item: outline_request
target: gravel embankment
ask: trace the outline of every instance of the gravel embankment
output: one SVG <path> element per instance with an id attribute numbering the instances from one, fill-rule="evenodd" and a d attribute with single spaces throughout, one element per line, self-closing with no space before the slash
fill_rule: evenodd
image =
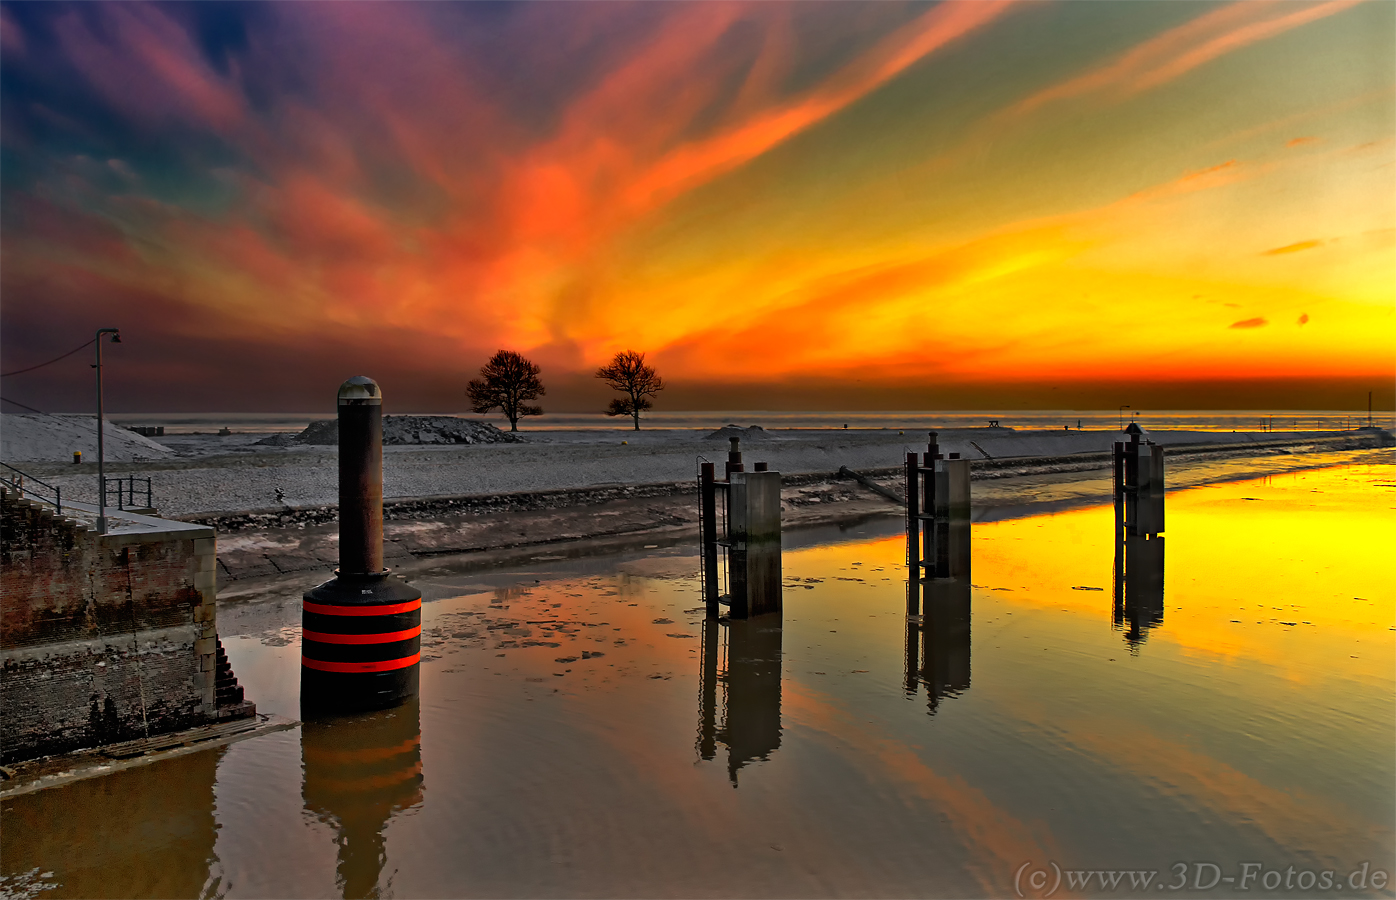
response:
<path id="1" fill-rule="evenodd" d="M 384 448 L 384 495 L 389 503 L 419 498 L 484 497 L 693 482 L 700 457 L 722 465 L 729 443 L 704 431 L 633 432 L 527 432 L 525 442 L 443 447 L 397 446 Z M 179 442 L 179 459 L 108 465 L 109 474 L 151 477 L 154 500 L 162 515 L 187 519 L 248 512 L 333 507 L 338 497 L 336 451 L 329 447 L 257 447 L 240 434 L 222 445 L 216 436 Z M 768 432 L 766 437 L 742 442 L 746 464 L 762 461 L 788 476 L 832 475 L 844 466 L 859 472 L 889 471 L 900 465 L 908 450 L 924 450 L 924 433 L 812 431 Z M 1007 429 L 969 429 L 940 433 L 941 448 L 975 460 L 976 477 L 1050 468 L 1095 468 L 1108 464 L 1105 452 L 1118 432 L 1013 432 Z M 1378 446 L 1385 432 L 1350 432 L 1279 435 L 1171 432 L 1152 435 L 1167 447 L 1203 449 L 1244 444 L 1240 452 L 1284 445 L 1338 447 Z M 65 498 L 95 501 L 95 465 L 29 464 L 25 470 L 63 488 Z"/>

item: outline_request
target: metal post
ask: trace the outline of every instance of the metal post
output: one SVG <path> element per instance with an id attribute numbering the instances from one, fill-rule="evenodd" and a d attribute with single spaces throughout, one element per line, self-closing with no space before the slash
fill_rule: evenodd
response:
<path id="1" fill-rule="evenodd" d="M 115 328 L 101 328 L 96 331 L 95 341 L 96 345 L 97 428 L 98 447 L 99 503 L 99 514 L 97 522 L 97 530 L 99 534 L 105 534 L 107 530 L 105 511 L 105 496 L 106 492 L 104 470 L 104 407 L 102 373 L 102 335 L 111 333 L 113 342 L 119 342 L 119 330 Z"/>
<path id="2" fill-rule="evenodd" d="M 928 445 L 928 452 L 923 455 L 923 467 L 921 483 L 922 492 L 921 507 L 924 516 L 921 520 L 921 559 L 929 564 L 922 571 L 923 577 L 931 577 L 940 574 L 930 568 L 929 561 L 936 559 L 937 553 L 936 535 L 937 531 L 936 523 L 937 483 L 935 471 L 935 459 L 939 455 L 937 446 L 933 443 Z"/>
<path id="3" fill-rule="evenodd" d="M 704 574 L 703 592 L 707 618 L 715 619 L 719 616 L 718 594 L 718 556 L 716 510 L 715 465 L 705 461 L 700 468 L 700 510 L 702 518 L 702 533 L 701 537 Z"/>
<path id="4" fill-rule="evenodd" d="M 740 472 L 744 470 L 742 459 L 742 455 L 739 448 L 739 439 L 733 436 L 730 440 L 730 449 L 728 458 L 725 468 L 725 479 L 730 482 L 732 472 Z"/>
<path id="5" fill-rule="evenodd" d="M 920 491 L 918 481 L 921 474 L 918 470 L 917 453 L 909 452 L 906 456 L 905 467 L 906 471 L 907 527 L 906 537 L 907 543 L 907 579 L 908 585 L 907 616 L 919 615 L 919 593 L 921 556 L 920 551 L 921 539 L 920 535 L 921 529 L 919 503 Z"/>
<path id="6" fill-rule="evenodd" d="M 1123 538 L 1124 522 L 1124 444 L 1120 440 L 1113 443 L 1113 492 L 1116 541 L 1119 542 Z"/>
<path id="7" fill-rule="evenodd" d="M 370 575 L 383 572 L 382 501 L 382 398 L 377 385 L 368 378 L 359 376 L 345 382 L 338 394 L 340 526 L 340 574 L 345 575 Z"/>

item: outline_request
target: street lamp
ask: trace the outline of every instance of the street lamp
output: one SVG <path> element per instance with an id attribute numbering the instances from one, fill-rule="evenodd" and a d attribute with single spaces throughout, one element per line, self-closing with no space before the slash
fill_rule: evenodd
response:
<path id="1" fill-rule="evenodd" d="M 105 534 L 107 530 L 105 511 L 104 442 L 103 390 L 102 383 L 102 336 L 109 333 L 111 342 L 120 343 L 119 329 L 113 328 L 103 328 L 96 331 L 96 365 L 98 456 L 99 480 L 99 514 L 97 522 L 97 530 L 99 534 Z"/>

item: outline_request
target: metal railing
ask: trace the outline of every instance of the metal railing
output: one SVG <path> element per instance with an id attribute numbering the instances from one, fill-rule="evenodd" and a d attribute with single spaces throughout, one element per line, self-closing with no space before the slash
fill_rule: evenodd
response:
<path id="1" fill-rule="evenodd" d="M 0 461 L 0 466 L 5 470 L 0 473 L 0 481 L 8 485 L 23 494 L 27 494 L 46 503 L 51 502 L 57 512 L 61 513 L 61 489 Z M 52 499 L 45 495 L 45 491 L 52 494 Z M 37 489 L 28 485 L 39 485 Z"/>
<path id="2" fill-rule="evenodd" d="M 138 509 L 149 509 L 153 507 L 152 500 L 151 480 L 149 477 L 141 478 L 131 475 L 126 476 L 103 478 L 104 505 L 112 506 L 111 497 L 115 494 L 117 510 Z M 143 494 L 144 504 L 138 504 L 136 499 Z"/>

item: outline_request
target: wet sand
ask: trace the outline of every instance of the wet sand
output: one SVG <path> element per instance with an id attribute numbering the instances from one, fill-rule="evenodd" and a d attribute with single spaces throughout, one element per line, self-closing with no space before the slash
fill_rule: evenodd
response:
<path id="1" fill-rule="evenodd" d="M 429 505 L 420 510 L 396 509 L 385 524 L 385 562 L 406 575 L 442 564 L 477 569 L 654 547 L 693 546 L 697 539 L 697 498 L 690 485 L 658 485 L 653 496 L 621 496 L 593 502 L 564 495 L 529 497 L 537 503 L 481 503 L 475 507 Z M 287 522 L 237 524 L 222 520 L 219 526 L 220 598 L 261 594 L 266 577 L 293 575 L 295 584 L 322 579 L 338 563 L 337 527 L 330 510 L 319 523 L 287 515 Z M 1111 489 L 1108 471 L 1097 463 L 1080 469 L 1062 465 L 1023 466 L 983 473 L 997 476 L 972 482 L 975 521 L 994 521 L 1109 502 Z M 782 517 L 787 531 L 830 525 L 847 527 L 873 518 L 900 523 L 903 508 L 855 481 L 818 476 L 789 478 L 782 492 Z M 1322 451 L 1180 455 L 1169 459 L 1169 484 L 1172 489 L 1362 460 L 1390 460 L 1391 450 Z M 901 476 L 892 474 L 873 479 L 895 494 L 902 492 Z"/>

